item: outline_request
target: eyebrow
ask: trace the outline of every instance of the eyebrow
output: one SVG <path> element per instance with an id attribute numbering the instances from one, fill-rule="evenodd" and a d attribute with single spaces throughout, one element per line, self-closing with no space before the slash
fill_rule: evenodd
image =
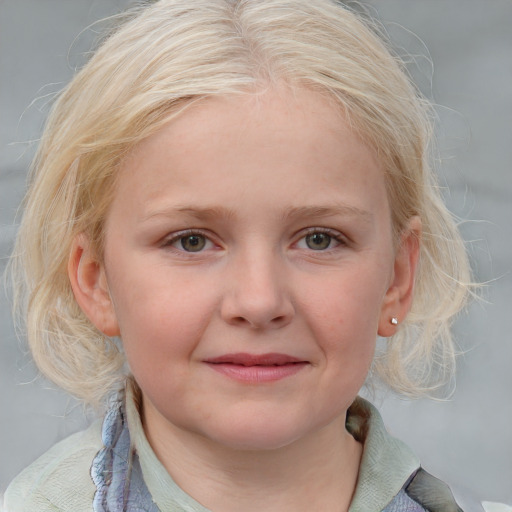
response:
<path id="1" fill-rule="evenodd" d="M 359 218 L 366 223 L 371 223 L 374 218 L 372 213 L 354 206 L 336 203 L 331 205 L 314 205 L 291 207 L 285 209 L 282 216 L 285 221 L 291 221 L 302 218 L 323 218 L 336 216 L 353 217 Z M 169 208 L 151 211 L 141 219 L 143 222 L 156 217 L 172 217 L 176 215 L 184 215 L 201 221 L 205 221 L 216 218 L 230 219 L 236 217 L 235 211 L 225 207 L 205 207 L 182 205 L 177 205 Z"/>
<path id="2" fill-rule="evenodd" d="M 365 223 L 372 223 L 374 216 L 370 211 L 364 210 L 354 206 L 343 204 L 334 204 L 332 205 L 318 205 L 294 207 L 290 207 L 285 211 L 283 216 L 285 220 L 292 220 L 298 218 L 322 218 L 336 216 L 345 216 L 361 218 Z"/>
<path id="3" fill-rule="evenodd" d="M 183 215 L 197 219 L 199 221 L 204 221 L 213 218 L 223 218 L 228 219 L 234 217 L 236 213 L 232 210 L 224 207 L 204 207 L 180 205 L 176 205 L 169 208 L 165 208 L 160 210 L 149 211 L 142 219 L 143 222 L 156 217 L 171 217 L 177 215 Z"/>

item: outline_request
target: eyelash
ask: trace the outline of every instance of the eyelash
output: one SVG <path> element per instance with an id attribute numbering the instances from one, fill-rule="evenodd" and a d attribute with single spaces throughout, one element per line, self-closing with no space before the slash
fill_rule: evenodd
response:
<path id="1" fill-rule="evenodd" d="M 324 249 L 314 249 L 310 247 L 300 247 L 298 248 L 311 251 L 317 253 L 323 253 L 331 251 L 335 249 L 339 246 L 347 246 L 347 240 L 337 231 L 327 228 L 311 227 L 300 233 L 300 237 L 293 245 L 298 246 L 301 241 L 306 240 L 308 236 L 320 234 L 326 235 L 330 238 L 329 242 L 329 246 Z M 215 246 L 215 242 L 213 242 L 210 235 L 201 230 L 195 229 L 188 229 L 173 234 L 171 237 L 165 239 L 161 246 L 164 248 L 170 248 L 175 250 L 180 253 L 191 254 L 204 252 L 205 248 L 203 247 L 196 251 L 188 251 L 182 246 L 183 248 L 173 247 L 174 244 L 188 237 L 198 236 L 205 239 L 205 245 L 211 244 Z M 332 241 L 336 242 L 337 246 L 330 247 Z"/>

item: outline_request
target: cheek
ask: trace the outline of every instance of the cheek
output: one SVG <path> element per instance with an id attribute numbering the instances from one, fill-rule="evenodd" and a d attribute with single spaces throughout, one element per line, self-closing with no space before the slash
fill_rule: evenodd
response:
<path id="1" fill-rule="evenodd" d="M 376 266 L 372 272 L 358 272 L 355 267 L 349 272 L 332 273 L 324 280 L 316 282 L 316 286 L 309 286 L 300 293 L 308 299 L 302 302 L 301 307 L 310 329 L 314 332 L 324 354 L 333 371 L 337 373 L 342 371 L 351 378 L 358 378 L 362 373 L 366 373 L 372 361 L 375 347 L 381 306 L 386 284 L 379 270 L 375 270 Z"/>
<path id="2" fill-rule="evenodd" d="M 143 365 L 153 365 L 153 367 L 162 367 L 170 360 L 179 362 L 186 355 L 192 353 L 215 309 L 216 299 L 212 296 L 211 289 L 197 290 L 191 281 L 170 275 L 165 280 L 162 273 L 155 271 L 120 280 L 113 279 L 112 293 L 115 311 L 120 328 L 123 344 L 132 370 Z"/>
<path id="3" fill-rule="evenodd" d="M 310 316 L 318 319 L 319 324 L 324 325 L 327 330 L 335 332 L 357 328 L 361 332 L 377 334 L 378 320 L 386 288 L 386 280 L 382 278 L 390 272 L 383 273 L 378 270 L 369 271 L 365 269 L 359 272 L 357 268 L 353 268 L 347 271 L 332 272 L 320 279 L 313 280 L 301 290 L 302 307 L 310 312 Z"/>
<path id="4" fill-rule="evenodd" d="M 125 343 L 141 351 L 145 350 L 148 346 L 159 347 L 163 355 L 168 352 L 190 350 L 203 329 L 205 308 L 196 302 L 192 303 L 183 298 L 176 300 L 171 300 L 164 296 L 155 294 L 154 298 L 137 301 L 130 301 L 132 304 L 124 304 L 125 307 L 118 308 L 121 336 Z"/>
<path id="5" fill-rule="evenodd" d="M 197 315 L 193 315 L 192 308 L 187 307 L 185 301 L 178 301 L 171 303 L 160 299 L 156 298 L 145 302 L 143 307 L 127 307 L 124 311 L 124 317 L 120 324 L 122 341 L 128 364 L 132 374 L 142 390 L 150 396 L 159 397 L 163 389 L 168 397 L 177 399 L 186 390 L 182 387 L 187 380 L 190 364 L 195 350 L 202 336 L 203 327 Z"/>

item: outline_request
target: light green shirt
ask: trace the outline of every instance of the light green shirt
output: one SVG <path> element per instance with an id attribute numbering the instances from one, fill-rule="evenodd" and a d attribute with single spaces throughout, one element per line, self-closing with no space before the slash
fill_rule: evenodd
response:
<path id="1" fill-rule="evenodd" d="M 20 474 L 10 485 L 6 492 L 4 508 L 5 512 L 88 512 L 92 510 L 93 497 L 96 490 L 90 475 L 92 461 L 102 446 L 101 435 L 101 422 L 97 421 L 86 430 L 73 435 L 57 444 Z M 356 438 L 365 444 L 355 494 L 348 512 L 381 512 L 419 467 L 418 459 L 405 444 L 389 435 L 377 410 L 370 403 L 357 398 L 355 411 L 350 414 L 347 427 Z M 155 502 L 162 512 L 209 512 L 176 484 L 155 455 L 146 438 L 133 396 L 128 391 L 126 412 L 131 439 L 136 449 L 145 482 Z"/>

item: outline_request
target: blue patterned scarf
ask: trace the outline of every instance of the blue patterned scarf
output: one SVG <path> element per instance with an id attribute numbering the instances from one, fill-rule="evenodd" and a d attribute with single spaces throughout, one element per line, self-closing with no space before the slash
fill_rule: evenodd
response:
<path id="1" fill-rule="evenodd" d="M 137 454 L 132 446 L 124 409 L 124 398 L 118 397 L 111 405 L 103 423 L 102 434 L 103 447 L 94 458 L 91 470 L 91 476 L 97 489 L 94 497 L 93 506 L 93 512 L 161 512 L 153 501 L 150 493 L 144 481 Z"/>

